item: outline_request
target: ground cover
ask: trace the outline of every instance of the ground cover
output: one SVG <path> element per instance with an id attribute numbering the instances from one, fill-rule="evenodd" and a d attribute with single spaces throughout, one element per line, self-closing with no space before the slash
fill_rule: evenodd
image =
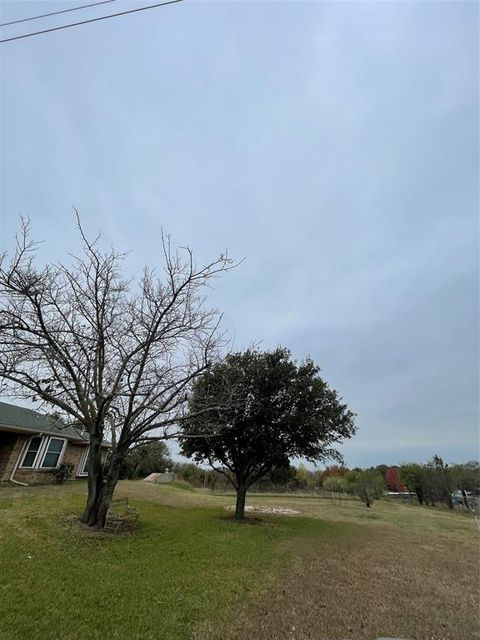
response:
<path id="1" fill-rule="evenodd" d="M 472 640 L 480 637 L 478 619 L 478 537 L 473 517 L 436 509 L 378 501 L 368 510 L 359 501 L 347 500 L 335 505 L 328 499 L 290 495 L 251 495 L 247 503 L 253 506 L 283 507 L 301 512 L 299 517 L 257 516 L 242 526 L 232 521 L 225 508 L 233 503 L 233 495 L 188 490 L 184 485 L 165 486 L 125 480 L 118 485 L 118 497 L 128 497 L 141 514 L 137 534 L 104 538 L 87 534 L 71 520 L 82 508 L 85 492 L 84 482 L 58 487 L 8 487 L 0 489 L 0 564 L 1 640 L 57 640 L 94 640 L 107 638 L 115 640 L 248 639 L 287 638 L 292 640 L 356 638 L 360 640 L 385 635 L 396 635 L 415 640 Z"/>

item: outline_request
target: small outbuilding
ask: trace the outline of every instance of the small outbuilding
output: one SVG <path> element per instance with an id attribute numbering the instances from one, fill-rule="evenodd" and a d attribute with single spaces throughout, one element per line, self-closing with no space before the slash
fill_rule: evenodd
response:
<path id="1" fill-rule="evenodd" d="M 176 480 L 176 474 L 172 472 L 167 471 L 162 473 L 153 473 L 146 477 L 143 481 L 156 483 L 161 484 L 165 484 L 173 482 Z"/>

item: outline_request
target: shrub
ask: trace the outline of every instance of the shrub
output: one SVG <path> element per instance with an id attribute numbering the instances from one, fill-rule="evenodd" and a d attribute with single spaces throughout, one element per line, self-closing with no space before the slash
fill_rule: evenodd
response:
<path id="1" fill-rule="evenodd" d="M 355 492 L 367 507 L 371 507 L 374 499 L 382 497 L 384 486 L 384 482 L 382 477 L 376 470 L 368 469 L 357 473 L 355 485 Z"/>
<path id="2" fill-rule="evenodd" d="M 67 463 L 62 463 L 55 469 L 51 471 L 55 479 L 55 484 L 62 484 L 66 482 L 72 475 L 73 471 L 73 464 Z"/>
<path id="3" fill-rule="evenodd" d="M 325 479 L 323 483 L 322 488 L 327 491 L 346 493 L 348 492 L 348 484 L 346 480 L 341 476 L 334 475 L 330 475 Z"/>

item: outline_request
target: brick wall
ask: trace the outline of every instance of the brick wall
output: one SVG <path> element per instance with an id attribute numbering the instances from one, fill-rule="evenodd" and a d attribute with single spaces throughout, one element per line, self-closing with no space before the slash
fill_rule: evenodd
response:
<path id="1" fill-rule="evenodd" d="M 49 484 L 54 483 L 55 479 L 53 475 L 49 470 L 39 469 L 25 469 L 17 468 L 14 479 L 31 484 Z M 85 450 L 85 445 L 74 444 L 68 440 L 62 461 L 62 462 L 75 465 L 74 466 L 72 474 L 72 478 L 76 477 L 78 467 L 81 457 Z"/>
<path id="2" fill-rule="evenodd" d="M 67 464 L 73 464 L 74 466 L 73 470 L 72 477 L 76 477 L 80 470 L 79 467 L 81 460 L 86 449 L 86 445 L 75 444 L 69 442 L 64 455 L 63 462 Z"/>
<path id="3" fill-rule="evenodd" d="M 10 457 L 16 441 L 16 435 L 6 432 L 0 432 L 0 480 L 2 480 L 4 476 L 7 472 L 8 465 L 10 460 Z"/>
<path id="4" fill-rule="evenodd" d="M 8 482 L 25 443 L 32 436 L 0 431 L 0 482 Z M 14 480 L 31 484 L 50 484 L 54 482 L 54 476 L 49 470 L 39 469 L 24 469 L 17 467 L 14 476 Z M 80 465 L 87 445 L 83 444 L 73 443 L 68 440 L 62 461 L 67 464 L 73 464 L 72 479 L 78 478 L 77 474 L 80 470 Z M 107 450 L 103 451 L 102 459 L 105 460 Z"/>
<path id="5" fill-rule="evenodd" d="M 52 484 L 54 481 L 54 476 L 48 470 L 42 469 L 27 469 L 17 468 L 14 476 L 14 480 L 15 480 L 29 484 Z"/>
<path id="6" fill-rule="evenodd" d="M 25 435 L 6 432 L 0 432 L 0 482 L 8 481 L 23 447 L 25 442 L 29 437 Z"/>

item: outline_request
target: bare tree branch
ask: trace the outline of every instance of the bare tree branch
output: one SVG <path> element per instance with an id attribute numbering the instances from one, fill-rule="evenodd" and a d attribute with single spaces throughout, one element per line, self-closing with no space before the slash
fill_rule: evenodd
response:
<path id="1" fill-rule="evenodd" d="M 102 239 L 100 233 L 92 242 L 84 231 L 78 211 L 74 208 L 77 226 L 82 244 L 82 253 L 70 256 L 70 262 L 38 266 L 37 243 L 31 239 L 29 219 L 22 219 L 14 253 L 9 262 L 6 254 L 0 255 L 0 378 L 3 382 L 3 392 L 14 396 L 35 399 L 57 409 L 67 423 L 73 423 L 90 435 L 91 445 L 95 450 L 92 475 L 96 475 L 93 484 L 89 482 L 90 494 L 94 483 L 99 493 L 100 448 L 106 429 L 113 434 L 111 465 L 105 472 L 106 481 L 115 479 L 116 468 L 129 447 L 161 429 L 161 438 L 174 438 L 168 428 L 182 421 L 189 390 L 194 380 L 206 370 L 217 356 L 224 342 L 219 326 L 221 315 L 206 304 L 204 292 L 213 280 L 236 266 L 226 253 L 203 266 L 196 266 L 191 248 L 172 249 L 170 237 L 163 233 L 159 241 L 164 264 L 161 276 L 147 267 L 138 281 L 126 279 L 121 275 L 125 253 L 101 249 Z"/>

